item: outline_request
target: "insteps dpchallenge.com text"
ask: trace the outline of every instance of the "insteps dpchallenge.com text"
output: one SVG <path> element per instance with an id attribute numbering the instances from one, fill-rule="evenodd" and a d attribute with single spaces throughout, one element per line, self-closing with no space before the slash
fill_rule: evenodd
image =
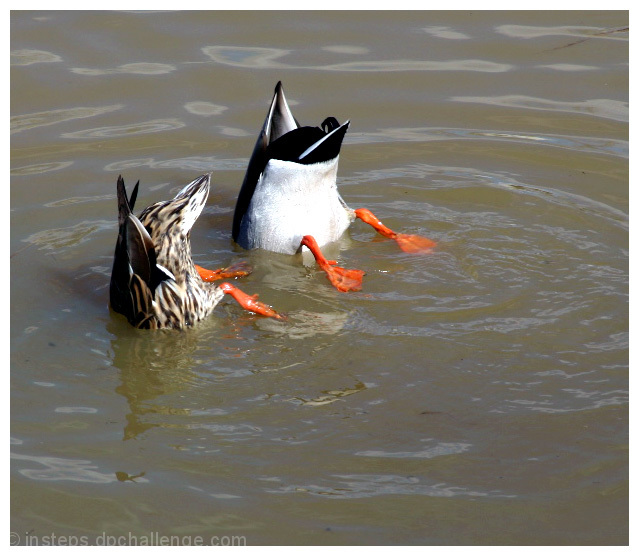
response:
<path id="1" fill-rule="evenodd" d="M 39 534 L 32 532 L 10 532 L 10 546 L 247 546 L 247 537 L 239 535 L 169 535 L 153 532 L 146 534 L 135 534 L 131 533 L 119 535 L 104 533 L 93 535 L 60 535 L 55 533 Z"/>

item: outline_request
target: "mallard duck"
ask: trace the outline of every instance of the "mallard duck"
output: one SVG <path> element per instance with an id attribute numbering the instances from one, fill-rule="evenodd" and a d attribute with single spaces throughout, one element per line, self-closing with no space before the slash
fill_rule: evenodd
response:
<path id="1" fill-rule="evenodd" d="M 371 225 L 384 236 L 395 240 L 405 252 L 422 252 L 432 248 L 436 242 L 419 236 L 396 233 L 385 226 L 367 209 L 352 209 L 344 202 L 337 189 L 336 178 L 340 149 L 350 121 L 341 124 L 333 117 L 327 117 L 319 127 L 301 126 L 294 117 L 286 100 L 281 82 L 278 82 L 263 126 L 254 148 L 236 204 L 231 237 L 244 249 L 259 248 L 292 255 L 307 246 L 333 285 L 341 291 L 360 290 L 363 271 L 346 269 L 336 266 L 336 262 L 326 260 L 321 253 L 320 248 L 339 239 L 354 220 L 358 218 Z"/>
<path id="2" fill-rule="evenodd" d="M 191 256 L 190 231 L 202 211 L 209 194 L 210 178 L 208 174 L 198 178 L 183 188 L 172 200 L 159 202 L 148 207 L 137 217 L 132 213 L 138 192 L 139 180 L 128 198 L 122 175 L 117 181 L 118 217 L 119 229 L 110 284 L 110 303 L 113 310 L 124 315 L 134 327 L 147 329 L 170 328 L 183 328 L 193 325 L 209 315 L 225 293 L 232 295 L 245 309 L 267 316 L 280 318 L 276 312 L 227 282 L 218 285 L 202 281 L 201 274 L 211 280 L 235 275 L 233 271 L 209 271 L 194 264 Z"/>

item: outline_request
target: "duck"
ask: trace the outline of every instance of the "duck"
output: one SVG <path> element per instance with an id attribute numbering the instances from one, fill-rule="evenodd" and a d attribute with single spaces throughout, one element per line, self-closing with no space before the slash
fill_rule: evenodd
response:
<path id="1" fill-rule="evenodd" d="M 361 289 L 363 270 L 339 268 L 336 261 L 326 259 L 321 252 L 322 247 L 339 240 L 356 218 L 370 225 L 380 234 L 395 241 L 404 252 L 419 253 L 430 251 L 437 243 L 421 236 L 397 233 L 386 226 L 367 208 L 351 209 L 342 198 L 337 188 L 337 171 L 340 152 L 350 121 L 340 124 L 335 117 L 328 117 L 317 127 L 301 125 L 293 115 L 286 99 L 281 80 L 276 85 L 267 115 L 254 147 L 236 203 L 232 227 L 232 239 L 244 249 L 262 249 L 278 253 L 293 254 L 309 249 L 333 286 L 340 291 L 357 291 Z"/>
<path id="2" fill-rule="evenodd" d="M 190 232 L 205 206 L 210 191 L 210 173 L 197 178 L 181 189 L 173 199 L 152 204 L 137 217 L 133 213 L 139 186 L 138 180 L 129 198 L 122 175 L 117 178 L 118 234 L 110 283 L 110 306 L 116 312 L 125 316 L 130 324 L 139 329 L 182 329 L 190 327 L 208 317 L 226 293 L 232 295 L 244 309 L 269 317 L 282 318 L 277 312 L 228 282 L 215 285 L 214 280 L 245 275 L 246 269 L 224 269 L 212 271 L 195 264 L 191 257 Z"/>

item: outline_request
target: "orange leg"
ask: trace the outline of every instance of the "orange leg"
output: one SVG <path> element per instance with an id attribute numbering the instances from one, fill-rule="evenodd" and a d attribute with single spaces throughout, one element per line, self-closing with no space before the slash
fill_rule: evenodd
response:
<path id="1" fill-rule="evenodd" d="M 284 318 L 270 307 L 261 302 L 257 301 L 257 294 L 252 296 L 247 294 L 233 285 L 227 282 L 224 282 L 218 286 L 227 294 L 230 294 L 244 309 L 264 316 L 271 317 L 282 320 Z"/>
<path id="2" fill-rule="evenodd" d="M 422 236 L 409 234 L 403 234 L 395 232 L 386 227 L 370 210 L 363 208 L 355 209 L 356 216 L 364 222 L 372 226 L 377 232 L 386 237 L 395 240 L 403 251 L 410 253 L 421 253 L 426 252 L 436 246 L 436 242 Z"/>
<path id="3" fill-rule="evenodd" d="M 343 268 L 336 265 L 336 261 L 329 261 L 323 256 L 317 243 L 313 236 L 307 235 L 302 238 L 301 244 L 309 248 L 313 254 L 318 264 L 326 274 L 332 285 L 341 292 L 352 291 L 360 291 L 364 272 L 360 270 Z"/>
<path id="4" fill-rule="evenodd" d="M 216 270 L 209 270 L 195 264 L 195 268 L 204 282 L 211 282 L 222 279 L 235 278 L 247 276 L 252 270 L 246 262 L 241 261 L 228 267 Z"/>

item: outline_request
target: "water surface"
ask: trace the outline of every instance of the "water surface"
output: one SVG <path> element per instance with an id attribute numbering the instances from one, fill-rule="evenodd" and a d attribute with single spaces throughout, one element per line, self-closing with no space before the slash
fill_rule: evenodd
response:
<path id="1" fill-rule="evenodd" d="M 42 544 L 54 533 L 97 543 L 107 535 L 135 540 L 153 534 L 266 544 L 627 544 L 628 538 L 628 12 L 310 12 L 302 13 L 204 12 L 11 12 L 11 528 L 20 544 Z M 328 115 L 352 122 L 340 158 L 338 187 L 349 205 L 370 207 L 390 228 L 430 236 L 439 246 L 427 256 L 406 255 L 362 223 L 355 223 L 333 254 L 342 266 L 366 270 L 362 292 L 342 294 L 332 289 L 320 270 L 296 257 L 244 252 L 230 240 L 233 207 L 252 148 L 277 80 L 282 80 L 297 119 L 316 126 Z M 139 332 L 107 308 L 108 284 L 117 229 L 115 182 L 120 173 L 130 185 L 141 180 L 138 208 L 172 196 L 184 183 L 212 171 L 212 195 L 191 236 L 196 259 L 203 266 L 218 267 L 246 259 L 255 270 L 240 286 L 288 315 L 286 323 L 260 318 L 225 300 L 207 321 L 187 332 Z"/>

